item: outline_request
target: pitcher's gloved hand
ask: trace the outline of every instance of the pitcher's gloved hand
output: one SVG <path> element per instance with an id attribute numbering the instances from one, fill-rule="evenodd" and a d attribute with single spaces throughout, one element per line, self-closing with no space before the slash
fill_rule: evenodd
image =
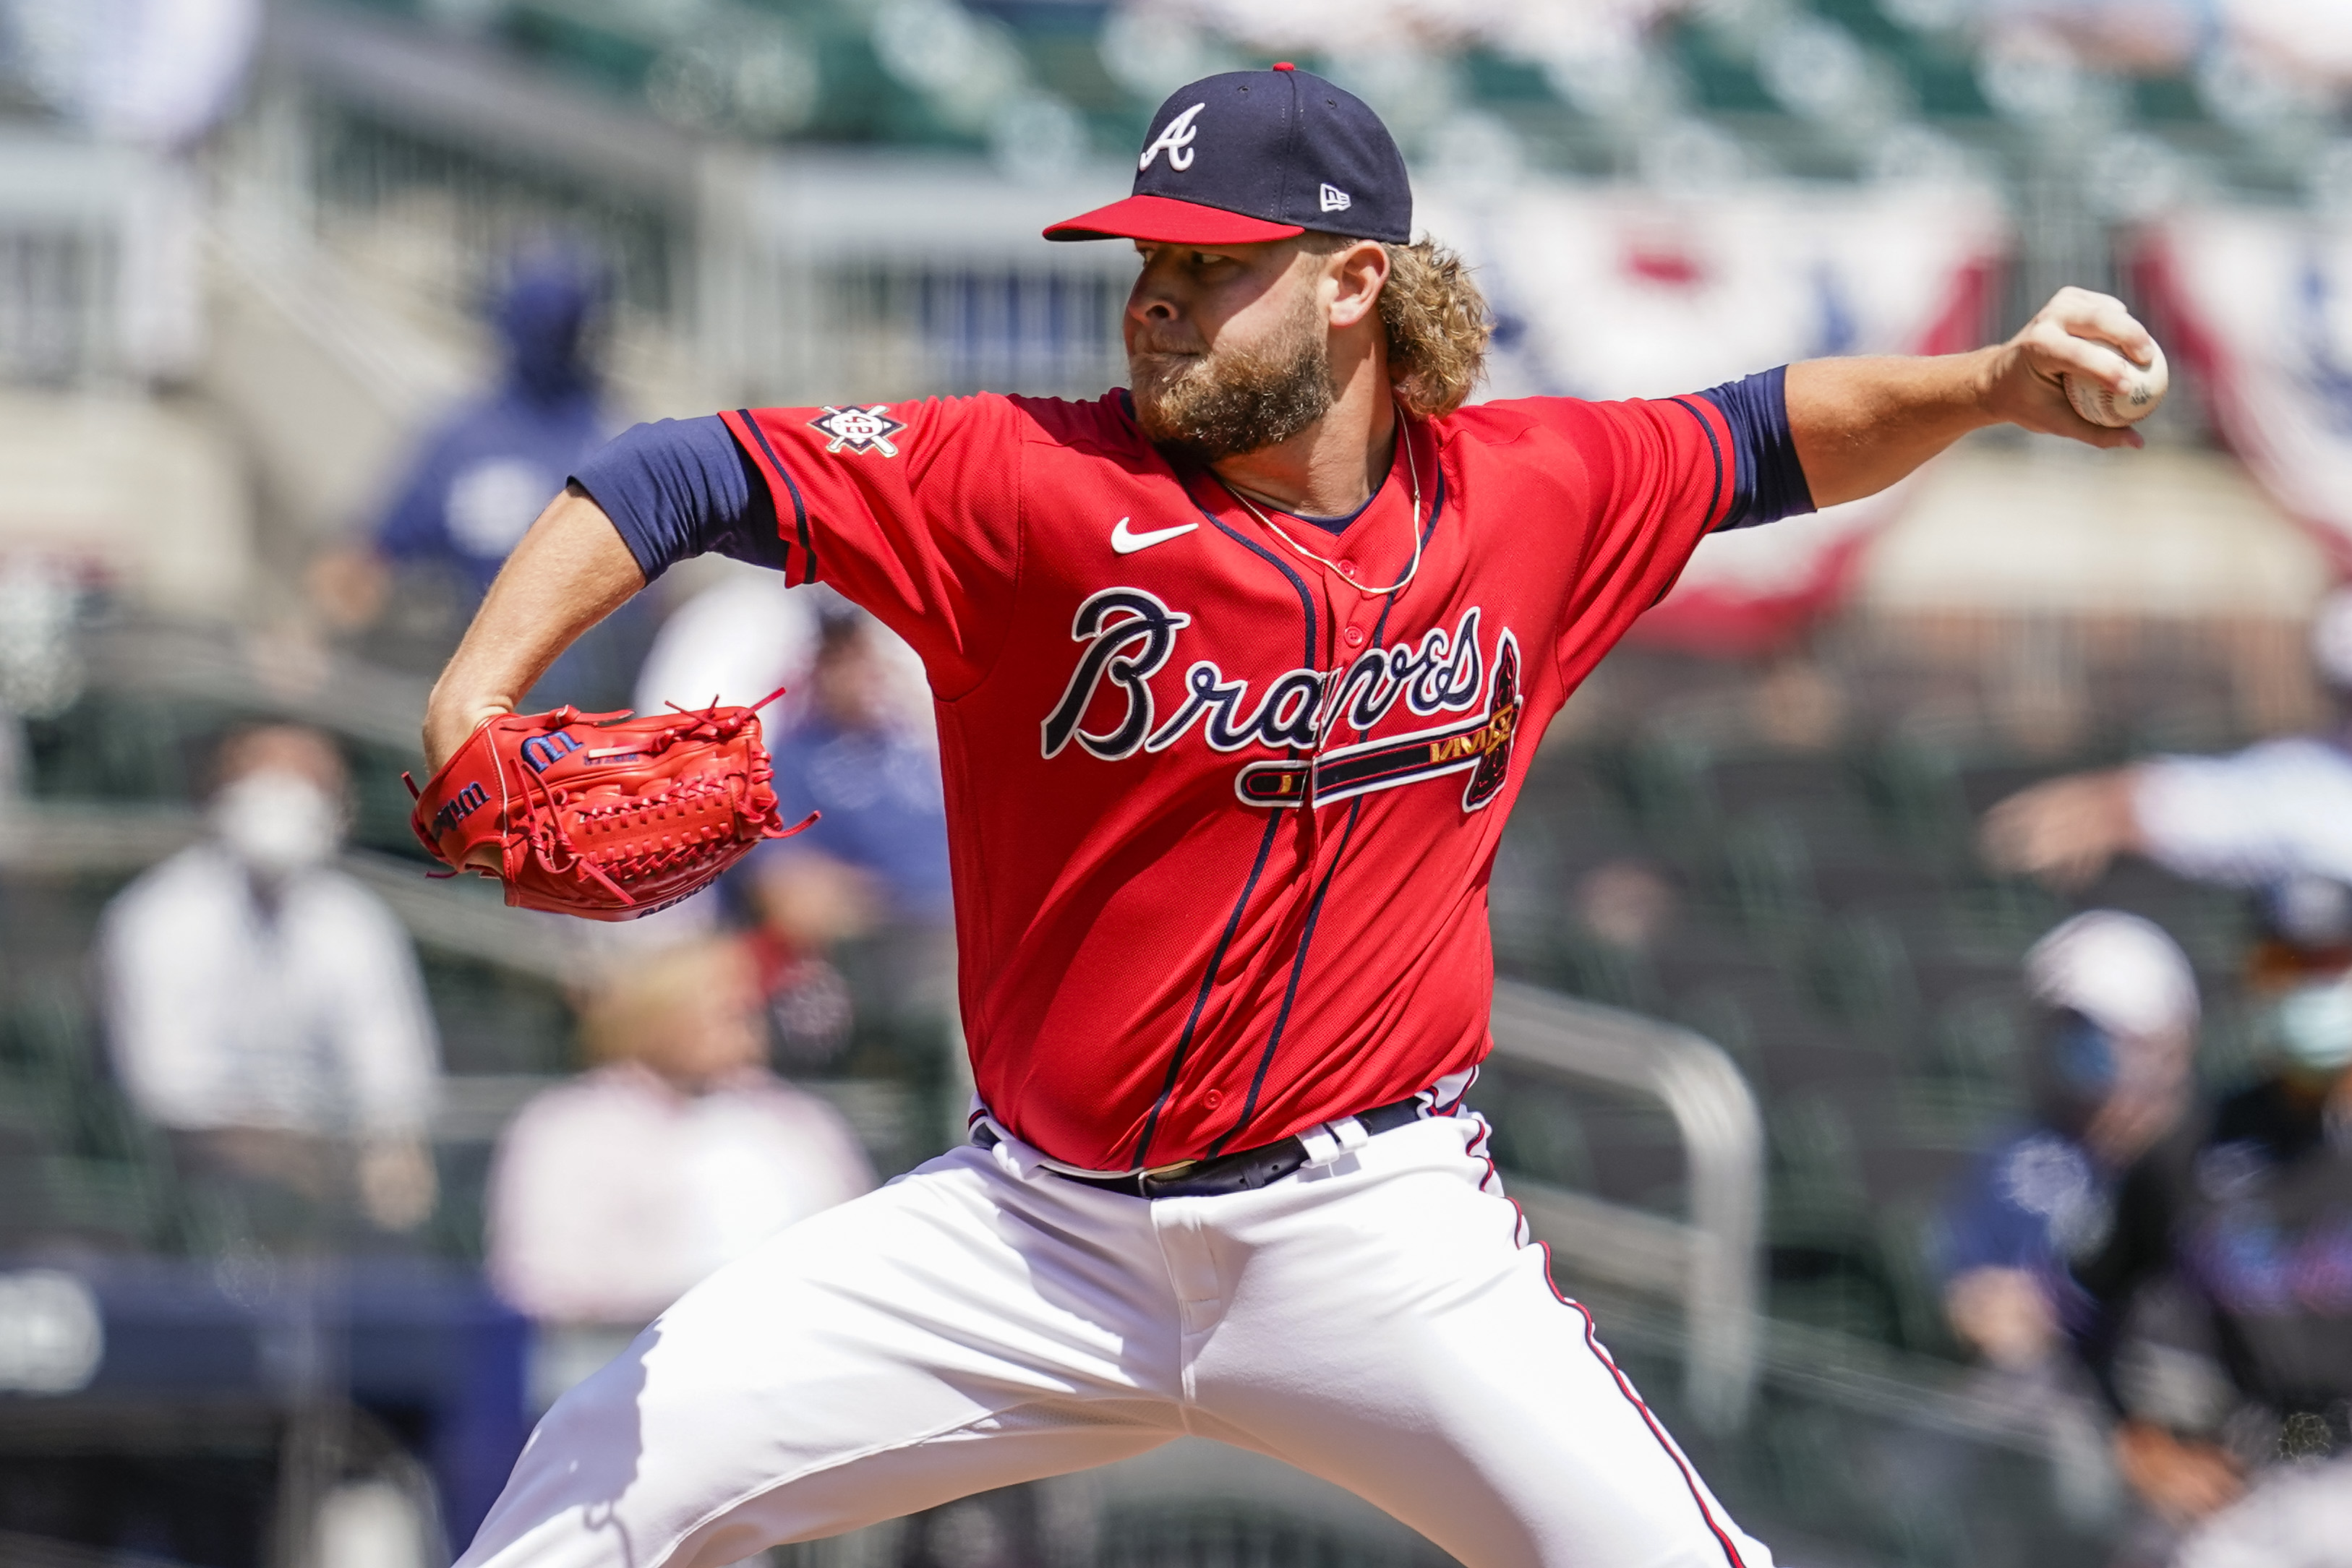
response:
<path id="1" fill-rule="evenodd" d="M 714 706 L 658 715 L 583 714 L 570 706 L 535 716 L 507 715 L 484 721 L 437 772 L 417 795 L 411 825 L 428 852 L 453 872 L 473 867 L 504 881 L 508 904 L 610 921 L 635 918 L 675 904 L 707 885 L 760 841 L 795 833 L 816 820 L 814 812 L 789 829 L 782 822 L 755 707 Z"/>

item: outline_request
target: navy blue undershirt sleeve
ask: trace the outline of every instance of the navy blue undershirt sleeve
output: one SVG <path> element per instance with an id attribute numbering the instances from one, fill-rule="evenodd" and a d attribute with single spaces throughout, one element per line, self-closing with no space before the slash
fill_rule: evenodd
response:
<path id="1" fill-rule="evenodd" d="M 772 499 L 765 480 L 718 415 L 683 420 L 664 420 L 633 426 L 590 455 L 572 476 L 607 513 L 649 582 L 678 560 L 709 552 L 781 570 L 786 563 Z"/>
<path id="2" fill-rule="evenodd" d="M 1787 413 L 1784 365 L 1707 390 L 1698 394 L 1716 405 L 1731 428 L 1735 459 L 1735 490 L 1731 507 L 1717 531 L 1759 525 L 1815 510 L 1809 485 L 1798 458 Z"/>

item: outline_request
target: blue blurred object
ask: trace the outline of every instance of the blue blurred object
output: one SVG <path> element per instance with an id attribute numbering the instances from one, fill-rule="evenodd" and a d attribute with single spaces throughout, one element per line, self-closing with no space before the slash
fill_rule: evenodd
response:
<path id="1" fill-rule="evenodd" d="M 2352 887 L 2332 877 L 2312 874 L 2296 874 L 2260 886 L 2253 893 L 2253 911 L 2257 929 L 2264 939 L 2283 945 L 2316 960 L 2352 947 Z"/>
<path id="2" fill-rule="evenodd" d="M 391 560 L 437 560 L 458 568 L 478 593 L 484 591 L 530 524 L 571 473 L 607 435 L 599 377 L 586 352 L 588 329 L 605 292 L 591 268 L 577 258 L 550 254 L 520 260 L 488 312 L 504 349 L 501 382 L 492 392 L 452 408 L 422 441 L 407 478 L 377 528 L 376 548 Z"/>
<path id="3" fill-rule="evenodd" d="M 2045 1128 L 2032 1128 L 1995 1143 L 1969 1168 L 1944 1212 L 1944 1242 L 1937 1263 L 1945 1280 L 1980 1267 L 2013 1269 L 2033 1273 L 2054 1285 L 2063 1280 L 2063 1244 L 2071 1228 L 2087 1224 L 2103 1206 L 2105 1180 L 2082 1143 Z"/>
<path id="4" fill-rule="evenodd" d="M 583 257 L 552 251 L 520 258 L 490 314 L 502 340 L 510 390 L 550 410 L 560 410 L 578 401 L 593 399 L 599 390 L 599 377 L 583 350 L 592 318 L 603 308 L 609 290 L 598 268 Z"/>
<path id="5" fill-rule="evenodd" d="M 2103 1102 L 2116 1083 L 2118 1072 L 2116 1053 L 2108 1031 L 2089 1018 L 2069 1011 L 2062 1014 L 2053 1031 L 2049 1051 L 2053 1075 L 2065 1091 L 2095 1105 Z"/>
<path id="6" fill-rule="evenodd" d="M 346 1400 L 381 1416 L 394 1430 L 413 1433 L 438 1490 L 446 1531 L 454 1544 L 468 1540 L 498 1495 L 530 1432 L 525 1387 L 530 1322 L 496 1299 L 472 1270 L 418 1260 L 367 1260 L 305 1265 L 253 1256 L 215 1262 L 129 1258 L 76 1260 L 68 1269 L 95 1297 L 102 1323 L 103 1354 L 89 1382 L 68 1394 L 16 1396 L 0 1403 L 0 1420 L 41 1410 L 72 1410 L 85 1433 L 106 1429 L 108 1411 L 119 1411 L 124 1448 L 152 1447 L 155 1412 L 250 1409 L 289 1416 L 302 1406 Z"/>
<path id="7" fill-rule="evenodd" d="M 952 915 L 943 796 L 937 756 L 912 739 L 887 727 L 852 728 L 820 713 L 812 715 L 778 745 L 773 760 L 778 795 L 794 810 L 816 808 L 823 816 L 806 833 L 764 852 L 789 855 L 799 846 L 816 850 L 872 873 L 886 892 L 892 917 L 917 924 L 944 925 Z"/>
<path id="8" fill-rule="evenodd" d="M 550 250 L 519 256 L 488 313 L 504 351 L 500 380 L 494 391 L 452 408 L 425 436 L 374 534 L 375 549 L 393 563 L 442 570 L 457 577 L 478 600 L 541 510 L 611 432 L 590 342 L 608 291 L 601 268 L 576 254 Z M 592 709 L 626 706 L 636 669 L 656 630 L 653 607 L 634 600 L 582 638 L 550 671 L 527 707 L 569 702 Z"/>

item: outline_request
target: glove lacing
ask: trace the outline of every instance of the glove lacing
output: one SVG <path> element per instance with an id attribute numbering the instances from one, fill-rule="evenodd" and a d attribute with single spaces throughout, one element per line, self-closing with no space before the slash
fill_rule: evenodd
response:
<path id="1" fill-rule="evenodd" d="M 545 872 L 556 877 L 581 869 L 628 908 L 639 902 L 573 841 L 562 819 L 561 803 L 544 779 L 533 774 L 525 779 L 543 807 L 519 846 Z M 759 709 L 782 694 L 781 690 L 722 719 L 671 703 L 683 720 L 648 737 L 631 749 L 658 757 L 682 740 L 694 739 L 717 745 L 731 741 L 753 720 Z M 623 817 L 644 812 L 654 806 L 691 808 L 692 803 L 716 794 L 732 795 L 724 780 L 706 778 L 667 788 L 652 800 L 640 794 L 604 805 L 577 808 L 583 821 Z M 791 828 L 782 828 L 772 790 L 763 789 L 772 778 L 772 768 L 762 763 L 744 769 L 743 810 L 762 819 L 761 838 L 786 838 L 807 828 L 820 818 L 814 810 Z M 615 859 L 616 867 L 627 875 L 647 879 L 676 868 L 681 862 L 707 858 L 714 840 L 698 835 L 688 841 L 642 850 Z M 575 715 L 558 723 L 550 716 L 551 728 L 578 721 Z M 506 788 L 504 765 L 500 768 L 502 793 Z"/>

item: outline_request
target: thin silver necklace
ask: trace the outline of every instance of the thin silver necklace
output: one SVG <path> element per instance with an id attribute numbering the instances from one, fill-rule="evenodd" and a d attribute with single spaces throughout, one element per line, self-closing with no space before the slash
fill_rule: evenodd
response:
<path id="1" fill-rule="evenodd" d="M 1408 522 L 1412 542 L 1412 559 L 1403 576 L 1388 587 L 1371 588 L 1357 585 L 1358 591 L 1370 597 L 1396 593 L 1412 581 L 1422 561 L 1423 531 L 1421 518 L 1417 464 L 1402 407 L 1397 408 L 1397 435 L 1407 458 L 1411 499 Z M 1352 583 L 1352 574 L 1327 558 L 1301 545 L 1271 519 L 1248 496 L 1220 475 L 1220 482 L 1258 520 L 1297 553 L 1325 567 Z"/>

